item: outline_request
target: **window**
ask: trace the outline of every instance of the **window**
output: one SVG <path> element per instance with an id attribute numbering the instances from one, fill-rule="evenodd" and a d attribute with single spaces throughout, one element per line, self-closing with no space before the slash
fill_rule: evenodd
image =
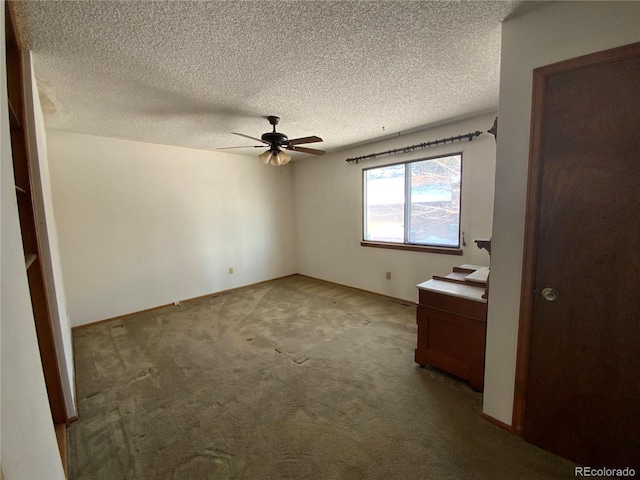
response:
<path id="1" fill-rule="evenodd" d="M 364 196 L 364 242 L 382 242 L 392 244 L 414 245 L 460 249 L 460 201 L 462 153 L 408 162 L 363 170 Z"/>

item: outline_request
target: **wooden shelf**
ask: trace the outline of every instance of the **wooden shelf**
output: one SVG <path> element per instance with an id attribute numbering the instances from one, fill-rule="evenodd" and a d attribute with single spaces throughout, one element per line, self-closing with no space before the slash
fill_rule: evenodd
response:
<path id="1" fill-rule="evenodd" d="M 491 251 L 491 240 L 489 239 L 476 239 L 478 240 L 474 240 L 474 241 L 479 249 L 483 249 L 484 248 L 490 255 Z"/>
<path id="2" fill-rule="evenodd" d="M 25 261 L 26 269 L 27 269 L 34 263 L 37 258 L 37 254 L 33 253 L 29 254 L 25 254 Z"/>

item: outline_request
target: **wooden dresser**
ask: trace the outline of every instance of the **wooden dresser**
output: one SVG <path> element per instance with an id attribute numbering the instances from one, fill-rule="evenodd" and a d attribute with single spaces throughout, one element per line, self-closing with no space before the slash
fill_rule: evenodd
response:
<path id="1" fill-rule="evenodd" d="M 463 265 L 455 268 L 453 272 L 445 277 L 436 276 L 432 279 L 417 285 L 419 292 L 419 300 L 417 309 L 418 338 L 415 353 L 415 361 L 422 366 L 430 365 L 467 381 L 471 387 L 479 391 L 483 390 L 486 324 L 487 312 L 486 283 L 489 268 L 472 265 Z"/>

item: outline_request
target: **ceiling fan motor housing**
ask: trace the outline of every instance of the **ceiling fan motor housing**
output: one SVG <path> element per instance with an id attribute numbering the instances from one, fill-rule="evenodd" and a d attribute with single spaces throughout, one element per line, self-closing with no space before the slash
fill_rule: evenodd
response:
<path id="1" fill-rule="evenodd" d="M 262 134 L 261 139 L 271 145 L 280 146 L 286 145 L 288 142 L 288 137 L 282 133 L 276 132 L 270 132 Z"/>

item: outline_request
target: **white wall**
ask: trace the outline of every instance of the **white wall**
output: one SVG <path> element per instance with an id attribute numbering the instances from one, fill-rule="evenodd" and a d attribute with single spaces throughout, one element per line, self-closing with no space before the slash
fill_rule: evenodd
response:
<path id="1" fill-rule="evenodd" d="M 479 250 L 472 240 L 479 238 L 489 238 L 491 234 L 495 160 L 495 141 L 491 135 L 485 134 L 469 142 L 465 141 L 406 154 L 382 157 L 357 163 L 346 163 L 347 158 L 369 154 L 480 130 L 485 131 L 491 127 L 496 114 L 491 114 L 468 119 L 326 155 L 322 157 L 304 159 L 295 163 L 294 180 L 299 273 L 411 301 L 417 301 L 417 284 L 431 278 L 435 274 L 446 274 L 451 272 L 452 267 L 465 263 L 481 265 L 489 265 L 489 256 L 485 250 Z M 462 215 L 461 228 L 465 233 L 467 245 L 462 256 L 382 249 L 360 246 L 362 238 L 362 169 L 366 168 L 461 151 L 463 155 Z M 389 270 L 392 274 L 391 280 L 386 280 L 385 274 Z"/>
<path id="2" fill-rule="evenodd" d="M 532 69 L 590 53 L 640 41 L 640 2 L 603 2 L 553 2 L 503 24 L 502 42 L 498 147 L 497 154 L 495 199 L 493 225 L 491 279 L 491 300 L 489 304 L 483 412 L 511 426 L 521 282 L 531 107 Z"/>
<path id="3" fill-rule="evenodd" d="M 71 331 L 67 308 L 66 298 L 62 274 L 56 224 L 53 210 L 44 121 L 33 70 L 32 58 L 30 52 L 24 52 L 23 57 L 25 100 L 25 113 L 32 186 L 34 210 L 46 291 L 64 398 L 67 418 L 77 417 L 75 397 L 75 385 Z"/>
<path id="4" fill-rule="evenodd" d="M 64 278 L 71 322 L 75 326 L 240 286 L 296 273 L 296 255 L 293 220 L 291 167 L 266 167 L 257 158 L 77 134 L 48 131 L 47 138 L 55 216 L 57 221 Z M 235 268 L 232 276 L 228 272 L 229 266 Z"/>
<path id="5" fill-rule="evenodd" d="M 0 259 L 1 269 L 0 298 L 1 374 L 0 419 L 2 472 L 5 479 L 65 479 L 55 436 L 38 347 L 30 299 L 20 232 L 13 172 L 7 102 L 5 55 L 5 2 L 0 2 L 0 25 L 2 39 L 0 65 L 0 118 L 1 204 Z"/>

